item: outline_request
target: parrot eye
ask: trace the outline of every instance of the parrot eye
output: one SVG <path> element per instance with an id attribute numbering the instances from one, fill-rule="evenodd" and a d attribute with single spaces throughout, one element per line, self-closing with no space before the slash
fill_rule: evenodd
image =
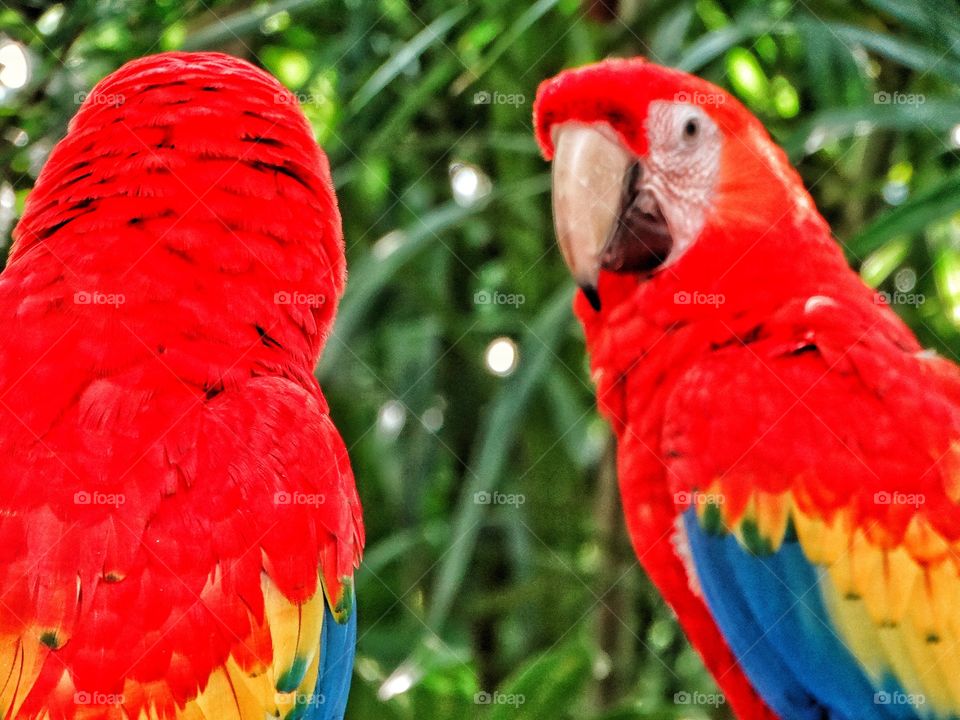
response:
<path id="1" fill-rule="evenodd" d="M 695 139 L 698 137 L 700 130 L 700 126 L 699 119 L 695 117 L 689 117 L 686 121 L 683 127 L 683 135 L 686 140 L 690 141 Z"/>

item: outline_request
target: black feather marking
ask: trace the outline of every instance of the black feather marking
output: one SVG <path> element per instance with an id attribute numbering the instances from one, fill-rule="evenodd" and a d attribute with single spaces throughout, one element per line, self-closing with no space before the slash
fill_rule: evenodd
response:
<path id="1" fill-rule="evenodd" d="M 257 171 L 266 171 L 284 175 L 294 180 L 308 190 L 312 191 L 312 187 L 306 179 L 300 175 L 298 171 L 284 165 L 280 165 L 260 160 L 256 160 L 248 164 Z"/>
<path id="2" fill-rule="evenodd" d="M 252 135 L 244 134 L 241 138 L 241 142 L 246 142 L 253 143 L 275 147 L 284 147 L 284 143 L 281 141 L 275 138 L 259 135 Z"/>
<path id="3" fill-rule="evenodd" d="M 215 384 L 205 383 L 204 388 L 205 398 L 207 401 L 211 400 L 224 391 L 224 386 L 222 381 Z"/>
<path id="4" fill-rule="evenodd" d="M 262 344 L 267 347 L 282 348 L 282 345 L 268 334 L 264 328 L 259 325 L 255 325 L 255 328 L 259 335 Z"/>
<path id="5" fill-rule="evenodd" d="M 819 349 L 817 345 L 813 343 L 806 343 L 792 350 L 788 354 L 791 356 L 796 356 L 807 353 L 813 352 L 817 352 Z"/>

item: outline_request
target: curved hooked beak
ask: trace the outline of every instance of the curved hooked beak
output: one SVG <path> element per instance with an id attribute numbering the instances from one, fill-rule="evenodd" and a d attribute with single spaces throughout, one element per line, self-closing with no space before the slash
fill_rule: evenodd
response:
<path id="1" fill-rule="evenodd" d="M 555 151 L 552 170 L 554 223 L 561 252 L 577 283 L 595 310 L 599 311 L 601 306 L 597 285 L 600 269 L 622 273 L 649 271 L 665 262 L 673 244 L 669 229 L 652 190 L 647 185 L 642 161 L 625 148 L 607 127 L 571 124 L 557 126 L 554 136 Z"/>

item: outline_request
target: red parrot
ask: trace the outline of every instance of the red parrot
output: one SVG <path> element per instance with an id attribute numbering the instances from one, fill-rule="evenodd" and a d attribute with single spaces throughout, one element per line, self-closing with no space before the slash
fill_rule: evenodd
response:
<path id="1" fill-rule="evenodd" d="M 3 718 L 50 720 L 343 718 L 357 631 L 352 580 L 365 537 L 347 453 L 312 371 L 331 325 L 346 276 L 341 224 L 327 162 L 293 96 L 274 79 L 245 61 L 216 53 L 169 53 L 132 61 L 99 83 L 85 100 L 43 169 L 29 197 L 0 286 L 0 323 L 9 338 L 0 349 L 0 451 L 6 459 L 0 484 L 0 712 Z"/>
<path id="2" fill-rule="evenodd" d="M 757 119 L 727 92 L 699 78 L 638 59 L 612 60 L 562 73 L 540 85 L 534 109 L 535 135 L 553 170 L 554 217 L 559 245 L 579 287 L 574 309 L 584 328 L 600 408 L 616 432 L 619 480 L 627 527 L 638 556 L 740 719 L 802 720 L 946 719 L 960 716 L 960 376 L 957 366 L 923 349 L 898 316 L 852 271 L 794 169 Z"/>

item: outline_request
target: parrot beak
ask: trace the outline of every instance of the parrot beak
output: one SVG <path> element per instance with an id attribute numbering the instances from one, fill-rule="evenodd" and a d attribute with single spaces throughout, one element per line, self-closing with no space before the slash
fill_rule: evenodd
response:
<path id="1" fill-rule="evenodd" d="M 635 272 L 651 270 L 665 262 L 673 243 L 665 219 L 651 190 L 646 186 L 642 161 L 625 148 L 607 126 L 568 123 L 558 126 L 554 132 L 554 155 L 552 173 L 554 222 L 559 246 L 576 282 L 594 309 L 599 312 L 601 305 L 597 285 L 600 269 L 616 272 Z"/>

